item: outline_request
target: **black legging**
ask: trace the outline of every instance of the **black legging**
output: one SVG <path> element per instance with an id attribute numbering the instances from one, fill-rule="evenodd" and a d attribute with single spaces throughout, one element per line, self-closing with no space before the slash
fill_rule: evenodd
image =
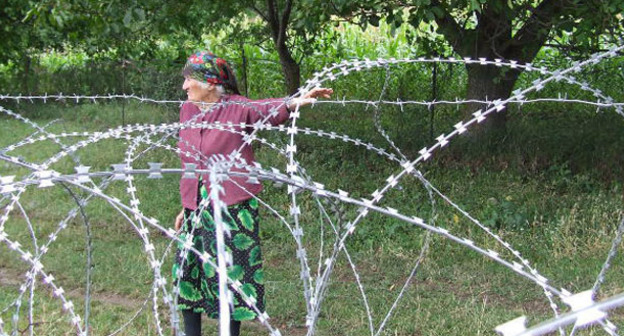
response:
<path id="1" fill-rule="evenodd" d="M 190 310 L 182 310 L 182 316 L 183 314 L 185 332 L 186 336 L 201 336 L 201 313 L 196 313 Z M 241 322 L 232 320 L 230 322 L 230 336 L 240 336 L 240 330 Z"/>

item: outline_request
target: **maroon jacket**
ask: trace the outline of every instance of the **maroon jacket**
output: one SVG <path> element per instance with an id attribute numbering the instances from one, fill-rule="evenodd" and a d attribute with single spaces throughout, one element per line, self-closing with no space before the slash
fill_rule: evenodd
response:
<path id="1" fill-rule="evenodd" d="M 243 135 L 226 131 L 197 128 L 184 128 L 180 130 L 178 146 L 181 151 L 182 168 L 187 163 L 193 163 L 197 165 L 197 169 L 207 169 L 207 159 L 214 155 L 222 154 L 226 157 L 233 152 L 240 149 L 240 156 L 251 166 L 255 160 L 251 146 L 244 144 Z M 235 125 L 234 130 L 251 132 L 253 128 L 242 129 L 238 124 L 243 123 L 250 125 L 263 120 L 274 111 L 278 112 L 266 121 L 272 125 L 277 125 L 286 121 L 290 117 L 284 99 L 269 99 L 252 101 L 245 97 L 237 95 L 226 95 L 220 100 L 219 105 L 211 109 L 202 117 L 196 119 L 193 123 L 199 123 L 206 122 L 211 125 L 219 121 L 222 125 L 230 122 Z M 226 181 L 222 184 L 225 194 L 221 196 L 223 201 L 229 206 L 251 198 L 250 193 L 256 196 L 262 189 L 262 184 L 247 183 L 247 178 L 241 177 L 229 177 L 249 192 L 249 194 L 230 181 Z M 183 207 L 193 210 L 197 209 L 198 179 L 192 179 L 182 178 L 180 182 L 180 191 Z M 183 104 L 180 111 L 180 123 L 188 121 L 201 112 L 197 106 L 188 102 Z M 198 150 L 206 157 L 199 161 L 186 153 L 196 154 Z M 208 175 L 203 175 L 202 179 L 209 191 L 210 186 Z M 246 171 L 242 169 L 231 168 L 236 171 Z"/>

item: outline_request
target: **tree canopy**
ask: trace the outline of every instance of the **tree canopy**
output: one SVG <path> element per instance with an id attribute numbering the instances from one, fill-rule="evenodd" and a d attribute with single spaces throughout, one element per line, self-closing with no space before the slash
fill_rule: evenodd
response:
<path id="1" fill-rule="evenodd" d="M 184 41 L 193 40 L 200 41 L 203 33 L 228 27 L 233 39 L 246 43 L 271 42 L 279 58 L 288 92 L 293 93 L 300 85 L 300 65 L 304 56 L 314 48 L 314 38 L 328 24 L 346 20 L 357 23 L 364 27 L 368 24 L 377 25 L 382 19 L 395 25 L 410 24 L 414 31 L 427 29 L 442 35 L 453 52 L 462 57 L 515 60 L 530 63 L 544 45 L 558 46 L 566 52 L 581 54 L 598 50 L 605 41 L 616 41 L 622 34 L 624 3 L 620 0 L 511 0 L 507 1 L 491 0 L 366 0 L 362 1 L 340 0 L 327 1 L 313 0 L 284 0 L 190 1 L 186 2 L 149 0 L 143 1 L 46 0 L 38 2 L 24 2 L 8 0 L 2 16 L 6 38 L 1 41 L 0 61 L 18 60 L 33 49 L 62 48 L 66 45 L 77 45 L 91 53 L 114 48 L 120 57 L 141 58 L 152 57 L 156 42 L 164 40 L 179 41 L 179 57 L 183 57 Z M 503 71 L 498 67 L 468 66 L 467 99 L 495 99 L 509 96 L 521 70 Z M 499 126 L 504 124 L 504 114 L 500 113 L 496 122 Z M 421 34 L 417 43 L 425 44 L 427 34 Z"/>

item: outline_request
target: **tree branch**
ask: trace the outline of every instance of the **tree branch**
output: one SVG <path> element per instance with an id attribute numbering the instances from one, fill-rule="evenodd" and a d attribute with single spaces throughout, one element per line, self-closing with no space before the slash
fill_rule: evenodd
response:
<path id="1" fill-rule="evenodd" d="M 277 17 L 277 13 L 275 0 L 266 0 L 267 6 L 268 15 L 267 16 L 267 22 L 269 26 L 271 29 L 272 35 L 275 43 L 277 43 L 279 39 L 279 18 Z"/>
<path id="2" fill-rule="evenodd" d="M 584 52 L 585 53 L 591 53 L 606 52 L 610 49 L 598 48 L 592 48 L 588 49 L 574 45 L 566 44 L 557 44 L 547 43 L 542 46 L 547 47 L 549 47 L 565 51 L 580 53 Z M 620 52 L 619 51 L 618 55 L 622 55 L 624 53 Z"/>
<path id="3" fill-rule="evenodd" d="M 251 9 L 259 15 L 265 22 L 269 23 L 269 19 L 267 15 L 260 10 L 255 4 L 255 2 L 252 2 L 250 5 Z"/>
<path id="4" fill-rule="evenodd" d="M 435 20 L 438 25 L 441 32 L 446 38 L 456 52 L 461 55 L 465 55 L 466 51 L 464 46 L 462 42 L 464 36 L 466 35 L 467 31 L 461 27 L 459 25 L 454 19 L 448 9 L 441 4 L 439 0 L 432 0 L 430 5 L 439 7 L 444 13 L 441 17 L 436 16 Z"/>
<path id="5" fill-rule="evenodd" d="M 279 43 L 285 43 L 286 41 L 286 34 L 289 22 L 290 16 L 292 10 L 293 4 L 292 0 L 287 0 L 282 15 L 279 27 L 279 34 L 278 39 Z"/>
<path id="6" fill-rule="evenodd" d="M 573 5 L 567 0 L 544 0 L 536 7 L 532 11 L 530 16 L 522 27 L 518 30 L 509 43 L 510 49 L 507 56 L 508 58 L 522 61 L 527 60 L 531 60 L 545 42 L 550 34 L 556 18 L 559 14 L 563 13 L 566 4 Z"/>

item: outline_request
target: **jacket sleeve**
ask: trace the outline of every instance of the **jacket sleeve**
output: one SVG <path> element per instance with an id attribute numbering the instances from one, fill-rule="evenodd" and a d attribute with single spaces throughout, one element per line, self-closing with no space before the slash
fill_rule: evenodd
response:
<path id="1" fill-rule="evenodd" d="M 254 100 L 250 100 L 245 104 L 245 108 L 247 117 L 247 123 L 252 124 L 262 121 L 268 116 L 267 122 L 274 126 L 284 123 L 289 119 L 290 113 L 288 109 L 284 98 L 274 98 L 272 99 Z"/>

